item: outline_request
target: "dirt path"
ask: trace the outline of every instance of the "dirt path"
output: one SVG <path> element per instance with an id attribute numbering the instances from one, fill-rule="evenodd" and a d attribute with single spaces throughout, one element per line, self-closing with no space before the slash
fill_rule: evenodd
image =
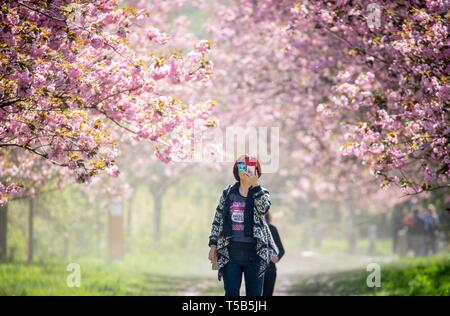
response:
<path id="1" fill-rule="evenodd" d="M 307 279 L 317 275 L 319 277 L 327 273 L 343 271 L 354 269 L 360 269 L 365 271 L 368 263 L 373 262 L 388 262 L 396 259 L 392 257 L 377 257 L 355 256 L 348 256 L 344 255 L 340 256 L 326 256 L 312 252 L 305 252 L 295 255 L 283 258 L 278 266 L 277 279 L 274 295 L 292 295 L 290 288 L 302 279 Z"/>
<path id="2" fill-rule="evenodd" d="M 280 296 L 283 295 L 291 295 L 290 290 L 291 286 L 295 284 L 302 277 L 335 271 L 341 271 L 360 268 L 364 270 L 368 262 L 373 261 L 371 258 L 364 257 L 332 256 L 326 256 L 312 252 L 305 252 L 284 257 L 278 265 L 277 280 L 274 295 Z M 189 296 L 219 295 L 223 295 L 223 282 L 218 282 L 216 277 L 202 277 L 185 280 L 179 287 L 178 295 Z M 241 295 L 245 295 L 244 284 L 241 289 Z"/>

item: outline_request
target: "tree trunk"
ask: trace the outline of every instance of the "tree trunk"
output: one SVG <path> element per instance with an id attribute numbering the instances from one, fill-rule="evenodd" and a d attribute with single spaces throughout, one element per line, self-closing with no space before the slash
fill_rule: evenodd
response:
<path id="1" fill-rule="evenodd" d="M 160 192 L 156 192 L 153 194 L 154 202 L 154 211 L 153 232 L 153 241 L 157 243 L 160 241 L 160 237 L 161 237 L 160 233 L 161 221 L 162 199 L 162 195 Z"/>
<path id="2" fill-rule="evenodd" d="M 6 261 L 7 257 L 7 208 L 7 204 L 6 204 L 2 206 L 0 204 L 0 262 L 5 261 Z"/>
<path id="3" fill-rule="evenodd" d="M 374 256 L 376 255 L 376 251 L 377 233 L 377 226 L 373 224 L 370 224 L 368 228 L 368 255 L 370 256 Z"/>
<path id="4" fill-rule="evenodd" d="M 28 258 L 27 256 L 28 263 L 32 263 L 33 259 L 34 247 L 34 241 L 33 243 L 34 237 L 34 223 L 35 203 L 35 198 L 30 196 L 29 200 L 29 204 L 28 223 Z"/>
<path id="5" fill-rule="evenodd" d="M 127 220 L 126 235 L 128 239 L 130 238 L 131 234 L 132 213 L 133 209 L 132 208 L 133 200 L 133 196 L 131 196 L 127 201 Z"/>
<path id="6" fill-rule="evenodd" d="M 353 196 L 352 191 L 349 192 L 348 207 L 348 216 L 347 221 L 348 243 L 348 253 L 350 254 L 354 254 L 356 250 L 357 238 L 356 233 L 355 216 L 355 212 L 353 200 Z"/>
<path id="7" fill-rule="evenodd" d="M 101 214 L 99 202 L 94 205 L 95 209 L 96 227 L 95 237 L 96 235 L 96 255 L 97 257 L 101 257 L 100 244 L 101 246 L 101 217 L 100 219 Z"/>
<path id="8" fill-rule="evenodd" d="M 64 244 L 63 255 L 63 256 L 66 261 L 69 257 L 70 251 L 70 234 L 67 230 L 63 235 Z"/>
<path id="9" fill-rule="evenodd" d="M 354 254 L 356 250 L 356 246 L 357 240 L 355 225 L 354 214 L 354 210 L 350 208 L 348 223 L 348 253 L 350 254 Z"/>
<path id="10" fill-rule="evenodd" d="M 378 226 L 379 234 L 380 238 L 388 238 L 389 236 L 389 231 L 390 233 L 388 221 L 387 212 L 382 212 L 380 215 L 380 223 Z"/>

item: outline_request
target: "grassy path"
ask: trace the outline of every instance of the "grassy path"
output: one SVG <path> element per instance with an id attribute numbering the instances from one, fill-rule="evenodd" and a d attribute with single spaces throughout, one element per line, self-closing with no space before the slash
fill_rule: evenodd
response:
<path id="1" fill-rule="evenodd" d="M 325 257 L 307 254 L 297 257 L 286 258 L 285 262 L 279 265 L 275 295 L 445 295 L 450 296 L 450 255 L 443 255 L 430 258 L 411 258 L 386 262 L 385 258 L 356 258 L 343 260 L 343 258 Z M 186 275 L 178 276 L 152 273 L 137 269 L 131 269 L 119 264 L 86 263 L 82 265 L 81 284 L 80 288 L 67 286 L 67 278 L 70 273 L 66 271 L 66 265 L 57 263 L 31 264 L 8 263 L 0 265 L 0 296 L 7 295 L 186 295 L 190 296 L 223 295 L 223 282 L 219 282 L 213 272 L 202 276 Z M 381 288 L 369 288 L 366 284 L 366 278 L 370 272 L 366 272 L 366 264 L 371 260 L 378 260 L 381 267 Z"/>

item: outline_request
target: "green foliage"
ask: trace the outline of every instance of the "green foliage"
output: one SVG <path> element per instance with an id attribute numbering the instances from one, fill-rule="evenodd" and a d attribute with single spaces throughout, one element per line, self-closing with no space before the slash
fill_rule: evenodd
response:
<path id="1" fill-rule="evenodd" d="M 393 263 L 385 265 L 381 264 L 381 287 L 377 287 L 371 288 L 366 285 L 366 279 L 369 274 L 364 268 L 362 269 L 333 273 L 301 277 L 298 282 L 290 288 L 289 293 L 292 295 L 403 295 L 418 295 L 422 296 L 435 295 L 447 296 L 450 295 L 450 254 L 427 258 L 402 259 Z"/>
<path id="2" fill-rule="evenodd" d="M 0 295 L 115 295 L 175 295 L 188 289 L 190 285 L 195 284 L 201 281 L 202 277 L 185 277 L 164 275 L 128 269 L 122 263 L 104 264 L 91 262 L 81 264 L 81 284 L 79 288 L 67 286 L 66 279 L 70 273 L 66 271 L 66 265 L 61 263 L 37 264 L 30 265 L 24 264 L 0 264 Z"/>

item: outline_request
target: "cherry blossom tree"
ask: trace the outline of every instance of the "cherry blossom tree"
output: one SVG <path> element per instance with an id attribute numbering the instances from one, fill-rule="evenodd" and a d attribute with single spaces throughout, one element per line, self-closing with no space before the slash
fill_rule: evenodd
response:
<path id="1" fill-rule="evenodd" d="M 210 46 L 207 41 L 200 42 L 191 53 L 185 55 L 173 54 L 164 58 L 155 54 L 138 54 L 129 47 L 128 38 L 134 24 L 146 16 L 147 12 L 126 6 L 119 1 L 48 1 L 36 0 L 7 2 L 1 6 L 0 15 L 1 32 L 0 41 L 1 52 L 0 66 L 2 91 L 0 97 L 0 149 L 18 147 L 73 171 L 80 182 L 85 182 L 100 171 L 113 166 L 116 154 L 115 145 L 117 141 L 111 134 L 111 127 L 115 126 L 132 134 L 137 138 L 151 140 L 155 145 L 160 158 L 167 161 L 174 137 L 195 122 L 208 120 L 211 102 L 184 104 L 179 98 L 159 94 L 157 87 L 165 77 L 172 84 L 205 79 L 210 75 L 212 64 L 208 62 L 206 54 Z M 166 44 L 166 39 L 163 32 L 154 27 L 148 27 L 147 40 L 158 46 Z M 17 191 L 18 185 L 13 183 L 0 183 L 0 193 L 3 202 L 8 195 Z"/>
<path id="2" fill-rule="evenodd" d="M 449 187 L 449 152 L 448 103 L 450 90 L 448 60 L 449 56 L 448 41 L 449 32 L 448 15 L 449 1 L 401 1 L 397 2 L 373 1 L 364 4 L 354 1 L 305 1 L 297 3 L 293 1 L 268 1 L 261 5 L 252 1 L 244 1 L 243 5 L 255 21 L 276 21 L 286 26 L 286 33 L 291 42 L 287 48 L 294 54 L 316 51 L 304 65 L 331 82 L 332 88 L 326 99 L 315 106 L 328 120 L 342 123 L 341 128 L 345 131 L 347 140 L 342 146 L 342 154 L 356 157 L 369 166 L 374 174 L 381 179 L 383 185 L 396 184 L 412 193 Z M 335 64 L 334 71 L 329 66 L 330 62 Z"/>
<path id="3" fill-rule="evenodd" d="M 11 183 L 21 183 L 14 192 L 9 192 L 13 200 L 21 200 L 26 199 L 29 201 L 28 206 L 28 261 L 32 263 L 34 250 L 34 219 L 37 212 L 36 205 L 36 200 L 39 195 L 52 191 L 59 190 L 69 181 L 68 173 L 67 169 L 58 167 L 43 158 L 26 151 L 25 152 L 18 148 L 13 147 L 2 150 L 0 162 L 0 180 Z M 0 220 L 1 224 L 0 233 L 0 261 L 5 260 L 7 253 L 8 207 L 5 200 L 0 202 Z M 19 185 L 11 185 L 10 188 Z"/>

